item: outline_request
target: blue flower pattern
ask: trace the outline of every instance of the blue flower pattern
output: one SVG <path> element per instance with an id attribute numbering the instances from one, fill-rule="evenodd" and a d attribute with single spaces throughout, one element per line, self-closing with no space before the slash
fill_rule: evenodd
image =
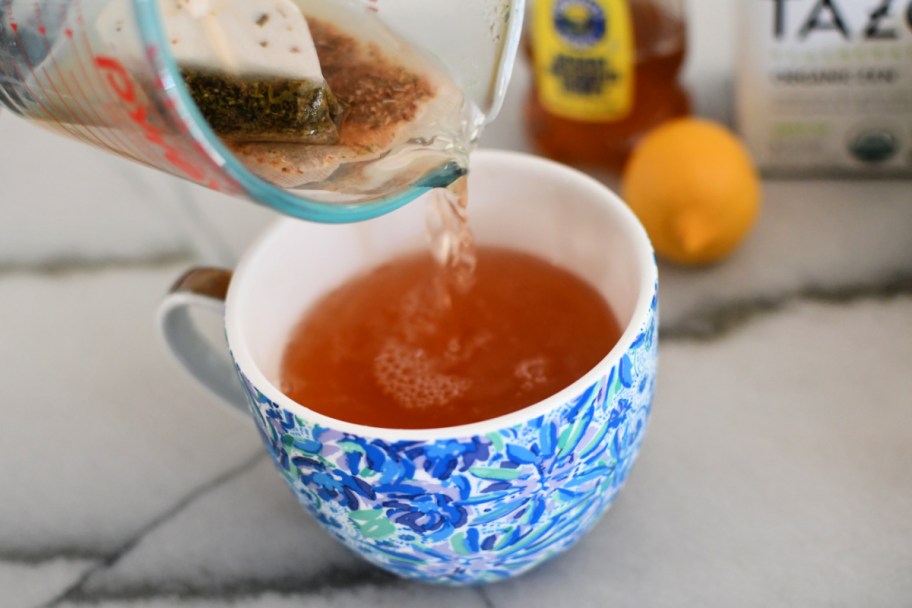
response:
<path id="1" fill-rule="evenodd" d="M 241 379 L 261 435 L 278 468 L 302 504 L 331 534 L 376 564 L 402 576 L 428 581 L 461 584 L 499 580 L 520 574 L 572 545 L 594 524 L 614 500 L 638 452 L 651 408 L 657 349 L 657 315 L 655 294 L 649 316 L 637 336 L 615 367 L 575 398 L 535 419 L 482 436 L 423 441 L 392 442 L 356 436 L 308 423 L 264 397 L 241 373 Z"/>

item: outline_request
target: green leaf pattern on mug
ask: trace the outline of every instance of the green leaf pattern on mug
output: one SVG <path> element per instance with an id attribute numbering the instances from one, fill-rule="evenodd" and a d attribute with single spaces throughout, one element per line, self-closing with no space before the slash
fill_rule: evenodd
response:
<path id="1" fill-rule="evenodd" d="M 368 538 L 376 540 L 382 540 L 394 534 L 395 530 L 395 526 L 386 516 L 383 510 L 374 508 L 352 511 L 349 515 L 362 534 Z"/>

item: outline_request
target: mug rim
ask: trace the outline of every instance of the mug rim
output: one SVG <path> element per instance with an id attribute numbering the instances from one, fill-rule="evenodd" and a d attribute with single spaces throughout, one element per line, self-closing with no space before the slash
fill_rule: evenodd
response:
<path id="1" fill-rule="evenodd" d="M 446 437 L 480 436 L 499 429 L 513 427 L 547 413 L 582 393 L 619 362 L 631 346 L 649 316 L 657 282 L 658 272 L 652 246 L 645 229 L 630 209 L 615 192 L 591 176 L 563 164 L 530 154 L 503 150 L 485 149 L 472 152 L 471 162 L 503 162 L 524 164 L 534 171 L 545 171 L 570 179 L 597 194 L 602 203 L 615 208 L 626 233 L 633 237 L 635 259 L 640 268 L 640 287 L 632 314 L 617 342 L 591 369 L 566 387 L 542 400 L 503 415 L 461 425 L 412 429 L 370 426 L 337 419 L 309 408 L 291 399 L 264 375 L 246 347 L 235 303 L 243 290 L 240 285 L 247 270 L 259 252 L 266 248 L 285 223 L 301 221 L 293 218 L 281 218 L 259 235 L 245 251 L 234 272 L 225 301 L 225 333 L 231 357 L 240 372 L 254 388 L 274 403 L 311 423 L 354 435 L 389 441 L 404 440 L 434 440 Z"/>

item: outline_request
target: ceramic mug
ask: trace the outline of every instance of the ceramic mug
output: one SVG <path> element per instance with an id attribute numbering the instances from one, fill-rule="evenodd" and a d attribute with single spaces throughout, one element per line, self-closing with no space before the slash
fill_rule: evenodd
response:
<path id="1" fill-rule="evenodd" d="M 499 417 L 455 427 L 409 430 L 370 427 L 337 420 L 294 402 L 277 388 L 281 355 L 294 323 L 318 297 L 354 274 L 407 251 L 425 248 L 424 206 L 418 201 L 386 216 L 359 224 L 327 226 L 286 219 L 278 222 L 250 248 L 234 272 L 197 268 L 183 277 L 162 303 L 159 318 L 164 339 L 176 356 L 195 377 L 230 404 L 251 415 L 278 470 L 305 509 L 334 537 L 377 565 L 403 577 L 456 584 L 493 581 L 521 574 L 569 547 L 591 528 L 614 500 L 640 448 L 652 403 L 657 347 L 657 269 L 647 234 L 625 204 L 600 183 L 574 170 L 543 159 L 516 153 L 481 151 L 473 155 L 470 179 L 470 222 L 478 242 L 532 252 L 572 271 L 595 286 L 610 304 L 624 331 L 619 341 L 594 368 L 565 389 L 536 404 Z M 224 314 L 227 342 L 232 362 L 200 336 L 188 312 L 196 305 Z"/>

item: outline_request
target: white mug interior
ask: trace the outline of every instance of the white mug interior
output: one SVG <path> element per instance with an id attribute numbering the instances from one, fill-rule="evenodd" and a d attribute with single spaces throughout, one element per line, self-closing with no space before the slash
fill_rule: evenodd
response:
<path id="1" fill-rule="evenodd" d="M 648 315 L 656 279 L 655 261 L 647 235 L 628 207 L 601 183 L 568 167 L 529 155 L 496 151 L 477 151 L 472 157 L 469 179 L 469 222 L 478 244 L 502 246 L 535 254 L 584 278 L 604 296 L 624 331 L 620 341 L 591 372 L 550 399 L 498 418 L 446 430 L 450 435 L 478 434 L 537 415 L 562 400 L 562 395 L 589 383 L 588 377 L 617 362 Z M 380 218 L 356 224 L 336 225 L 315 224 L 291 219 L 280 220 L 252 246 L 235 271 L 226 302 L 226 335 L 234 359 L 247 378 L 271 400 L 300 414 L 312 422 L 350 432 L 379 438 L 420 439 L 440 436 L 439 429 L 378 429 L 331 419 L 294 402 L 278 390 L 281 357 L 294 326 L 319 297 L 350 278 L 400 254 L 428 247 L 425 226 L 426 207 L 423 197 L 398 210 Z"/>

